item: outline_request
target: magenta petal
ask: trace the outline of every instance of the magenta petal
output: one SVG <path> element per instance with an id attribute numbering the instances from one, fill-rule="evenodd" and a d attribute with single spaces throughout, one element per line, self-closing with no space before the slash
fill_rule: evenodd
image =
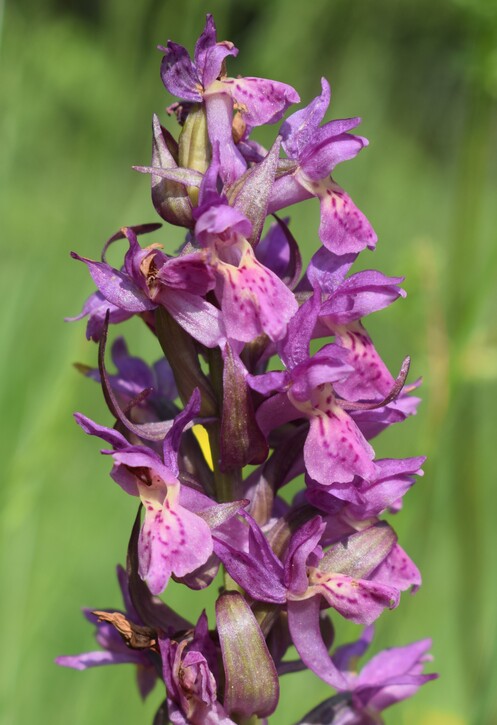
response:
<path id="1" fill-rule="evenodd" d="M 131 653 L 118 653 L 110 651 L 102 651 L 100 650 L 73 656 L 60 656 L 55 659 L 56 664 L 78 670 L 84 670 L 91 667 L 104 665 L 133 663 L 135 661 Z"/>
<path id="2" fill-rule="evenodd" d="M 65 321 L 70 322 L 77 321 L 88 315 L 86 334 L 87 339 L 96 342 L 100 340 L 104 328 L 106 315 L 109 311 L 109 323 L 114 324 L 122 322 L 132 317 L 133 313 L 117 307 L 111 303 L 98 291 L 88 297 L 80 314 L 73 317 L 66 317 Z"/>
<path id="3" fill-rule="evenodd" d="M 316 148 L 320 147 L 324 144 L 329 144 L 336 139 L 340 137 L 358 126 L 363 120 L 359 117 L 352 117 L 350 118 L 333 120 L 325 124 L 316 131 L 312 138 L 313 144 Z M 303 153 L 300 158 L 302 159 L 305 155 L 305 153 Z M 366 139 L 363 140 L 367 143 Z"/>
<path id="4" fill-rule="evenodd" d="M 285 371 L 274 371 L 257 375 L 247 374 L 246 378 L 248 383 L 252 389 L 264 395 L 266 395 L 272 392 L 284 392 L 288 386 L 288 373 Z"/>
<path id="5" fill-rule="evenodd" d="M 70 256 L 83 262 L 87 265 L 94 282 L 103 296 L 110 302 L 120 308 L 128 312 L 133 312 L 137 313 L 153 309 L 157 306 L 149 299 L 144 294 L 127 275 L 111 267 L 107 263 L 93 261 L 82 257 L 73 252 Z"/>
<path id="6" fill-rule="evenodd" d="M 252 231 L 252 224 L 241 211 L 226 204 L 218 204 L 211 206 L 199 216 L 195 228 L 195 236 L 201 244 L 207 247 L 219 240 L 225 240 L 228 236 L 235 241 L 238 236 L 249 237 Z"/>
<path id="7" fill-rule="evenodd" d="M 232 96 L 241 107 L 241 112 L 245 121 L 250 127 L 258 126 L 268 123 L 274 123 L 279 120 L 290 105 L 299 102 L 300 98 L 294 88 L 287 84 L 271 80 L 254 77 L 244 77 L 246 78 L 229 79 L 228 89 Z"/>
<path id="8" fill-rule="evenodd" d="M 329 317 L 334 324 L 344 325 L 357 320 L 376 311 L 383 309 L 400 297 L 406 297 L 406 292 L 398 285 L 403 281 L 404 277 L 388 277 L 375 270 L 366 270 L 350 276 L 341 284 L 330 290 L 332 294 L 323 304 L 321 310 L 321 317 Z"/>
<path id="9" fill-rule="evenodd" d="M 321 301 L 321 296 L 317 290 L 306 302 L 300 306 L 298 310 L 289 323 L 287 334 L 284 340 L 280 343 L 278 351 L 283 362 L 290 370 L 295 369 L 298 365 L 306 363 L 309 359 L 309 348 L 313 333 L 319 313 Z"/>
<path id="10" fill-rule="evenodd" d="M 365 437 L 369 440 L 378 435 L 386 428 L 395 423 L 402 422 L 410 415 L 416 414 L 417 408 L 421 401 L 420 397 L 417 397 L 402 393 L 398 398 L 384 407 L 371 410 L 366 410 L 352 411 L 351 416 Z"/>
<path id="11" fill-rule="evenodd" d="M 384 582 L 404 592 L 411 587 L 414 593 L 420 586 L 422 582 L 419 570 L 400 545 L 396 544 L 385 559 L 371 575 L 371 579 L 378 582 Z"/>
<path id="12" fill-rule="evenodd" d="M 331 93 L 328 81 L 323 77 L 321 80 L 322 91 L 320 95 L 315 98 L 304 108 L 290 115 L 282 125 L 280 131 L 283 141 L 283 146 L 285 151 L 290 158 L 299 159 L 300 155 L 308 144 L 313 141 L 316 132 L 325 115 L 330 102 Z"/>
<path id="13" fill-rule="evenodd" d="M 250 516 L 245 516 L 250 527 L 248 552 L 234 546 L 231 540 L 221 538 L 221 532 L 214 535 L 214 549 L 232 578 L 255 599 L 260 601 L 284 604 L 286 597 L 286 588 L 283 583 L 283 566 L 271 549 L 266 539 L 255 522 Z"/>
<path id="14" fill-rule="evenodd" d="M 210 48 L 205 55 L 205 66 L 202 72 L 202 79 L 204 88 L 208 88 L 216 79 L 220 73 L 224 59 L 229 55 L 234 56 L 238 56 L 238 49 L 231 43 L 227 39 L 221 43 L 217 43 L 214 47 Z"/>
<path id="15" fill-rule="evenodd" d="M 315 399 L 317 394 L 315 389 L 333 382 L 336 389 L 338 383 L 353 373 L 353 369 L 348 363 L 347 354 L 334 343 L 330 343 L 305 362 L 295 368 L 292 372 L 292 379 L 291 396 L 293 400 L 303 402 Z M 332 388 L 328 386 L 330 394 Z"/>
<path id="16" fill-rule="evenodd" d="M 211 13 L 207 13 L 204 27 L 195 45 L 194 58 L 195 65 L 202 76 L 206 60 L 206 55 L 210 49 L 216 45 L 217 41 L 217 32 L 214 19 Z"/>
<path id="17" fill-rule="evenodd" d="M 344 617 L 356 623 L 369 625 L 377 619 L 385 608 L 393 608 L 398 605 L 400 596 L 397 589 L 380 583 L 362 579 L 357 579 L 341 574 L 321 574 L 317 572 L 313 578 L 315 590 L 323 596 L 331 607 L 335 609 Z"/>
<path id="18" fill-rule="evenodd" d="M 372 480 L 376 473 L 376 468 L 373 462 L 374 452 L 348 414 L 336 405 L 330 417 L 324 414 L 312 415 L 310 429 L 304 448 L 304 458 L 307 471 L 312 479 L 324 485 L 330 485 L 334 482 L 344 483 L 352 480 L 357 475 L 367 480 Z"/>
<path id="19" fill-rule="evenodd" d="M 204 98 L 206 111 L 209 138 L 213 147 L 219 144 L 220 168 L 223 181 L 228 184 L 232 183 L 245 172 L 247 166 L 245 161 L 234 143 L 232 133 L 233 106 L 230 96 L 222 92 L 211 92 L 206 94 Z"/>
<path id="20" fill-rule="evenodd" d="M 169 491 L 163 506 L 158 505 L 156 499 L 146 498 L 146 491 L 142 493 L 145 512 L 145 518 L 140 535 L 138 549 L 140 565 L 139 574 L 147 583 L 152 594 L 159 594 L 166 588 L 171 574 L 181 577 L 192 572 L 206 562 L 213 550 L 212 540 L 209 527 L 200 517 L 192 513 L 177 503 L 169 504 Z"/>
<path id="21" fill-rule="evenodd" d="M 368 692 L 368 705 L 377 711 L 381 711 L 416 694 L 420 687 L 430 681 L 438 678 L 438 674 L 421 675 L 411 675 L 397 676 L 392 678 L 392 682 L 386 682 L 383 687 L 374 688 Z M 358 696 L 364 696 L 361 691 Z"/>
<path id="22" fill-rule="evenodd" d="M 115 430 L 104 426 L 101 426 L 82 414 L 80 413 L 74 413 L 74 417 L 77 423 L 83 430 L 86 434 L 98 437 L 110 444 L 116 449 L 128 447 L 129 443 L 122 434 Z"/>
<path id="23" fill-rule="evenodd" d="M 178 290 L 183 290 L 193 294 L 203 296 L 214 287 L 214 280 L 212 272 L 205 261 L 204 255 L 200 252 L 169 259 L 158 271 L 155 278 L 161 283 L 168 287 Z"/>
<path id="24" fill-rule="evenodd" d="M 318 545 L 326 525 L 320 516 L 316 516 L 310 521 L 305 524 L 292 536 L 285 559 L 285 569 L 284 582 L 288 589 L 295 595 L 300 595 L 304 594 L 308 587 L 308 578 L 306 564 L 311 553 L 315 550 Z"/>
<path id="25" fill-rule="evenodd" d="M 242 257 L 238 267 L 222 263 L 217 266 L 222 278 L 222 299 L 221 303 L 228 337 L 244 342 L 249 342 L 265 332 L 272 341 L 281 340 L 286 332 L 288 323 L 298 309 L 298 304 L 293 294 L 276 275 L 266 268 L 255 258 L 254 253 L 248 242 L 244 242 Z"/>
<path id="26" fill-rule="evenodd" d="M 221 313 L 218 309 L 201 297 L 185 291 L 168 289 L 159 295 L 158 300 L 168 311 L 181 327 L 199 342 L 210 348 L 219 346 L 226 337 Z"/>
<path id="27" fill-rule="evenodd" d="M 315 674 L 330 685 L 338 690 L 347 690 L 347 681 L 334 664 L 323 641 L 319 625 L 320 609 L 320 597 L 316 596 L 302 601 L 288 601 L 288 623 L 292 639 L 300 657 L 307 667 L 312 670 Z"/>
<path id="28" fill-rule="evenodd" d="M 361 685 L 379 685 L 386 679 L 401 674 L 417 674 L 424 661 L 432 658 L 427 654 L 432 645 L 431 639 L 424 639 L 402 647 L 386 649 L 375 656 L 364 666 L 358 679 Z"/>
<path id="29" fill-rule="evenodd" d="M 149 448 L 144 446 L 129 446 L 123 450 L 116 450 L 113 454 L 113 458 L 116 464 L 121 464 L 131 469 L 149 469 L 153 475 L 155 484 L 155 478 L 161 481 L 160 485 L 165 484 L 177 485 L 178 481 L 171 469 L 164 465 L 157 454 Z"/>
<path id="30" fill-rule="evenodd" d="M 368 143 L 366 139 L 362 137 L 347 133 L 342 133 L 330 139 L 325 139 L 320 143 L 316 137 L 316 143 L 311 146 L 308 151 L 304 152 L 300 161 L 300 167 L 309 178 L 316 181 L 324 179 L 330 175 L 337 164 L 355 157 Z M 319 131 L 323 132 L 327 129 L 324 127 Z M 353 122 L 359 119 L 352 119 Z"/>
<path id="31" fill-rule="evenodd" d="M 214 82 L 221 73 L 223 62 L 227 56 L 237 57 L 238 49 L 229 41 L 223 41 L 218 43 L 207 51 L 205 55 L 205 64 L 203 69 L 199 69 L 201 73 L 204 88 L 208 88 L 210 84 Z"/>
<path id="32" fill-rule="evenodd" d="M 359 252 L 367 247 L 372 248 L 376 245 L 377 237 L 365 215 L 357 208 L 349 196 L 333 181 L 311 182 L 299 175 L 299 181 L 310 191 L 320 199 L 321 219 L 319 234 L 321 240 L 325 247 L 335 254 L 341 255 Z"/>
<path id="33" fill-rule="evenodd" d="M 188 402 L 184 408 L 174 419 L 173 425 L 164 438 L 163 447 L 163 457 L 165 466 L 171 470 L 176 477 L 179 473 L 178 464 L 178 456 L 180 445 L 182 435 L 184 431 L 200 413 L 201 397 L 199 389 L 195 387 Z"/>
<path id="34" fill-rule="evenodd" d="M 217 42 L 216 37 L 216 27 L 212 15 L 208 13 L 204 29 L 197 41 L 194 54 L 195 64 L 204 87 L 207 88 L 221 73 L 223 60 L 229 55 L 236 57 L 238 50 L 231 42 L 227 41 Z"/>
<path id="35" fill-rule="evenodd" d="M 158 47 L 165 52 L 161 64 L 161 78 L 167 90 L 172 94 L 182 99 L 197 102 L 202 102 L 202 95 L 199 88 L 199 79 L 197 71 L 191 60 L 187 50 L 182 46 L 169 40 L 166 47 Z"/>
<path id="36" fill-rule="evenodd" d="M 347 273 L 357 257 L 357 253 L 352 253 L 344 255 L 338 255 L 334 254 L 324 247 L 321 247 L 313 256 L 309 264 L 307 272 L 307 276 L 312 287 L 318 289 L 323 293 L 334 293 L 337 288 L 340 289 Z M 351 294 L 346 303 L 353 304 L 355 298 Z M 324 301 L 323 306 L 328 303 Z"/>
<path id="37" fill-rule="evenodd" d="M 414 475 L 424 475 L 420 467 L 426 459 L 422 457 L 396 460 L 392 459 L 377 460 L 376 464 L 378 472 L 377 478 L 369 485 L 353 486 L 354 490 L 348 496 L 346 491 L 338 492 L 335 488 L 333 493 L 340 498 L 352 502 L 349 510 L 354 517 L 361 519 L 379 515 L 383 511 L 394 506 L 399 507 L 402 498 L 414 483 Z"/>
<path id="38" fill-rule="evenodd" d="M 388 369 L 376 350 L 370 337 L 359 321 L 346 327 L 336 328 L 336 339 L 338 344 L 348 351 L 348 361 L 353 369 L 352 373 L 334 386 L 338 395 L 347 401 L 372 400 L 381 400 L 388 395 L 394 385 L 395 381 Z"/>
<path id="39" fill-rule="evenodd" d="M 431 646 L 431 639 L 425 639 L 403 647 L 387 649 L 375 656 L 364 666 L 357 679 L 355 685 L 359 695 L 363 697 L 361 690 L 371 690 L 367 702 L 380 711 L 393 704 L 413 695 L 423 684 L 437 675 L 422 675 L 423 665 L 432 658 L 428 653 Z"/>

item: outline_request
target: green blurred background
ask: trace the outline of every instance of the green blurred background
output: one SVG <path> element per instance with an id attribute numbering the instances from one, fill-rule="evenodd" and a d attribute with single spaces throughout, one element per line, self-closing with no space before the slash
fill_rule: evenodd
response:
<path id="1" fill-rule="evenodd" d="M 84 436 L 71 419 L 73 409 L 110 423 L 97 386 L 74 371 L 73 361 L 95 364 L 96 348 L 84 339 L 84 323 L 65 325 L 62 317 L 77 313 L 92 286 L 85 269 L 68 258 L 71 248 L 95 259 L 105 239 L 121 226 L 156 220 L 146 178 L 131 171 L 130 165 L 149 162 L 151 115 L 171 103 L 160 82 L 158 45 L 171 38 L 191 48 L 209 9 L 216 15 L 220 39 L 229 38 L 242 50 L 230 67 L 234 73 L 271 77 L 294 84 L 306 103 L 319 92 L 319 77 L 325 75 L 333 86 L 332 118 L 361 114 L 370 146 L 359 158 L 337 170 L 336 176 L 371 220 L 379 235 L 378 249 L 361 263 L 393 275 L 406 274 L 407 299 L 367 321 L 378 348 L 394 372 L 406 354 L 413 356 L 413 378 L 424 375 L 420 414 L 377 440 L 378 456 L 430 455 L 425 475 L 407 496 L 405 509 L 394 520 L 402 543 L 422 569 L 425 583 L 416 596 L 404 595 L 399 609 L 379 619 L 376 647 L 398 645 L 430 635 L 440 680 L 427 686 L 412 700 L 386 713 L 390 724 L 452 725 L 497 723 L 496 531 L 495 454 L 497 347 L 495 319 L 497 252 L 497 5 L 495 0 L 375 0 L 286 0 L 231 2 L 195 0 L 6 0 L 2 8 L 0 88 L 0 210 L 2 223 L 1 394 L 2 491 L 0 517 L 2 582 L 1 599 L 0 722 L 7 725 L 149 723 L 162 695 L 158 687 L 144 706 L 135 691 L 131 666 L 76 673 L 53 665 L 54 656 L 93 648 L 92 633 L 80 614 L 80 606 L 120 606 L 113 567 L 123 558 L 136 503 L 108 479 L 109 462 L 98 454 L 98 442 Z M 281 706 L 271 723 L 290 724 L 327 695 L 327 688 L 312 675 L 290 675 L 284 680 Z M 294 233 L 309 255 L 317 246 L 318 207 L 311 201 L 292 212 Z M 205 604 L 212 613 L 212 597 L 169 587 L 166 599 L 188 616 L 197 616 Z M 152 361 L 159 353 L 147 331 L 134 321 L 125 327 L 132 352 Z M 177 229 L 158 237 L 171 252 L 180 240 Z"/>

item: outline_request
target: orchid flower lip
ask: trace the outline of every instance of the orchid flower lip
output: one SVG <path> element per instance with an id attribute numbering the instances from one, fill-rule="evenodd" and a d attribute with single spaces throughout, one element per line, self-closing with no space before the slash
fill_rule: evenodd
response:
<path id="1" fill-rule="evenodd" d="M 408 388 L 404 386 L 410 367 L 410 358 L 408 355 L 403 362 L 398 376 L 389 394 L 382 400 L 378 402 L 362 402 L 344 401 L 337 397 L 337 403 L 346 410 L 372 410 L 386 406 L 388 404 L 397 398 L 403 389 L 407 392 L 409 392 Z"/>

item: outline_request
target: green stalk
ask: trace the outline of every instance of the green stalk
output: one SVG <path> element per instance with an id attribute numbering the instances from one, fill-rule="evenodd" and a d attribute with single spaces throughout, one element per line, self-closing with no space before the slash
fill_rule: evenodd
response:
<path id="1" fill-rule="evenodd" d="M 217 402 L 218 411 L 217 420 L 206 426 L 211 450 L 216 498 L 217 502 L 229 502 L 239 497 L 242 479 L 240 470 L 227 472 L 222 470 L 220 465 L 221 457 L 220 437 L 221 431 L 221 417 L 223 405 L 223 362 L 220 350 L 216 349 L 208 350 L 209 377 Z M 238 591 L 243 594 L 243 591 L 223 567 L 224 586 L 226 590 Z"/>
<path id="2" fill-rule="evenodd" d="M 222 470 L 221 465 L 221 447 L 220 443 L 221 427 L 221 418 L 223 407 L 223 362 L 220 350 L 215 350 L 209 350 L 209 376 L 214 393 L 217 401 L 218 413 L 217 420 L 207 426 L 213 464 L 216 495 L 218 502 L 226 502 L 234 500 L 240 492 L 241 484 L 241 470 L 227 471 Z"/>

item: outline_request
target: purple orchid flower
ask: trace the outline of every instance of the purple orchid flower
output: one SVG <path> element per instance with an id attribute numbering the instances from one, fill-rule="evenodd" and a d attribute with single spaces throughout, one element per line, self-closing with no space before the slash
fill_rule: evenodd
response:
<path id="1" fill-rule="evenodd" d="M 206 495 L 181 485 L 178 479 L 179 470 L 176 463 L 182 429 L 198 414 L 199 398 L 198 393 L 183 412 L 178 415 L 164 441 L 164 461 L 153 451 L 142 446 L 130 446 L 128 442 L 118 431 L 98 425 L 81 414 L 75 414 L 76 420 L 86 433 L 99 437 L 113 446 L 114 451 L 102 451 L 112 455 L 114 463 L 111 476 L 128 494 L 140 497 L 144 507 L 145 515 L 139 538 L 138 551 L 140 565 L 139 574 L 147 583 L 152 594 L 160 594 L 166 587 L 171 575 L 181 578 L 193 572 L 207 562 L 213 551 L 213 545 L 209 523 L 191 509 L 199 511 L 211 508 L 215 504 Z M 240 507 L 236 506 L 231 515 Z"/>
<path id="2" fill-rule="evenodd" d="M 356 671 L 357 661 L 367 650 L 373 637 L 373 627 L 367 627 L 358 641 L 337 648 L 333 656 L 333 661 L 344 677 L 347 684 L 346 691 L 323 702 L 300 720 L 298 725 L 309 725 L 313 724 L 326 725 L 376 725 L 383 722 L 380 714 L 390 706 L 414 695 L 422 685 L 437 678 L 438 674 L 423 674 L 424 665 L 433 659 L 429 652 L 431 645 L 431 639 L 422 640 L 403 647 L 387 649 L 374 656 L 359 672 Z"/>
<path id="3" fill-rule="evenodd" d="M 115 664 L 134 664 L 137 668 L 136 674 L 138 687 L 142 698 L 146 698 L 159 678 L 158 668 L 160 664 L 158 656 L 148 650 L 132 649 L 125 642 L 114 626 L 107 621 L 103 621 L 90 610 L 85 609 L 84 614 L 87 619 L 96 626 L 96 638 L 101 650 L 70 656 L 65 655 L 56 658 L 56 663 L 63 666 L 81 670 L 96 666 Z M 122 567 L 118 566 L 117 571 L 118 580 L 125 605 L 125 612 L 123 612 L 130 621 L 139 626 L 143 625 L 132 604 L 129 595 L 129 587 L 127 574 Z"/>
<path id="4" fill-rule="evenodd" d="M 168 258 L 155 244 L 142 249 L 138 243 L 135 228 L 125 227 L 108 241 L 104 248 L 117 239 L 126 237 L 129 245 L 122 271 L 112 268 L 106 261 L 96 262 L 80 256 L 73 252 L 72 256 L 86 264 L 99 292 L 111 305 L 111 310 L 117 308 L 129 315 L 148 313 L 160 305 L 173 315 L 179 324 L 197 340 L 208 347 L 217 346 L 225 337 L 219 310 L 202 298 L 213 286 L 213 278 L 201 255 L 197 253 L 176 258 Z"/>
<path id="5" fill-rule="evenodd" d="M 231 183 L 246 171 L 246 162 L 234 143 L 232 130 L 234 109 L 238 112 L 244 125 L 250 128 L 279 121 L 289 105 L 300 101 L 297 91 L 285 83 L 255 77 L 231 78 L 226 76 L 225 61 L 228 56 L 237 56 L 238 50 L 230 41 L 217 42 L 215 25 L 212 16 L 208 14 L 203 32 L 196 43 L 193 62 L 184 47 L 168 40 L 167 47 L 158 46 L 164 53 L 161 69 L 162 82 L 170 93 L 189 102 L 205 104 L 209 136 L 212 145 L 219 144 L 222 176 L 225 182 Z"/>
<path id="6" fill-rule="evenodd" d="M 139 357 L 130 356 L 124 338 L 120 337 L 115 340 L 112 346 L 111 353 L 112 360 L 117 370 L 117 374 L 108 376 L 109 383 L 121 408 L 127 409 L 131 406 L 130 414 L 133 421 L 137 423 L 163 421 L 168 417 L 172 418 L 179 412 L 173 402 L 178 396 L 175 380 L 170 366 L 166 359 L 162 358 L 151 367 Z M 91 369 L 80 366 L 85 375 L 100 383 L 101 379 L 100 370 L 96 369 Z"/>
<path id="7" fill-rule="evenodd" d="M 377 237 L 365 216 L 359 211 L 350 198 L 333 180 L 330 175 L 337 164 L 355 157 L 369 142 L 364 138 L 347 133 L 360 123 L 361 118 L 355 118 L 332 121 L 320 126 L 330 102 L 330 86 L 323 77 L 321 95 L 315 98 L 307 107 L 296 112 L 283 123 L 280 132 L 283 139 L 283 147 L 289 158 L 295 161 L 295 167 L 275 183 L 270 205 L 270 212 L 275 211 L 307 198 L 316 197 L 320 199 L 321 217 L 319 237 L 326 248 L 338 255 L 357 253 L 367 247 L 374 248 Z"/>
<path id="8" fill-rule="evenodd" d="M 217 698 L 217 685 L 215 672 L 217 676 L 217 655 L 216 648 L 209 635 L 206 615 L 203 611 L 193 632 L 179 642 L 164 636 L 159 638 L 159 642 L 162 659 L 163 675 L 167 690 L 167 702 L 169 721 L 175 725 L 234 725 L 234 721 L 230 719 Z"/>
<path id="9" fill-rule="evenodd" d="M 208 262 L 216 280 L 216 295 L 220 303 L 227 337 L 242 342 L 249 342 L 264 333 L 273 341 L 284 337 L 288 323 L 298 309 L 298 304 L 292 292 L 276 274 L 258 260 L 248 239 L 252 236 L 253 225 L 237 205 L 231 206 L 226 197 L 217 193 L 217 181 L 220 164 L 218 155 L 215 151 L 212 163 L 202 183 L 200 191 L 200 205 L 196 212 L 195 237 L 208 254 Z"/>
<path id="10" fill-rule="evenodd" d="M 283 563 L 276 557 L 263 533 L 248 514 L 243 515 L 249 526 L 247 543 L 241 550 L 230 540 L 218 534 L 214 536 L 215 550 L 231 577 L 256 600 L 287 606 L 288 622 L 293 642 L 303 662 L 319 676 L 334 687 L 344 688 L 344 679 L 330 659 L 320 633 L 319 614 L 323 604 L 333 608 L 346 618 L 358 623 L 371 624 L 385 608 L 393 608 L 399 603 L 399 591 L 390 584 L 379 567 L 393 549 L 396 539 L 393 529 L 380 523 L 346 537 L 324 554 L 319 545 L 327 524 L 317 515 L 298 530 L 290 540 Z"/>
<path id="11" fill-rule="evenodd" d="M 415 475 L 424 475 L 421 467 L 426 458 L 423 457 L 403 459 L 386 459 L 376 460 L 377 474 L 373 481 L 367 482 L 357 476 L 350 482 L 341 484 L 335 482 L 332 488 L 320 485 L 310 479 L 306 481 L 307 485 L 306 496 L 307 500 L 320 510 L 335 513 L 338 504 L 342 503 L 344 513 L 352 518 L 363 520 L 378 516 L 386 510 L 393 512 L 400 510 L 402 503 L 402 498 L 415 482 Z"/>
<path id="12" fill-rule="evenodd" d="M 113 324 L 117 324 L 125 321 L 131 318 L 134 313 L 124 310 L 108 301 L 98 290 L 90 295 L 85 302 L 82 310 L 79 315 L 71 317 L 66 317 L 65 321 L 69 322 L 78 321 L 83 318 L 88 317 L 86 332 L 87 339 L 98 343 L 101 338 L 105 323 L 107 312 L 109 312 L 109 322 Z"/>
<path id="13" fill-rule="evenodd" d="M 280 354 L 287 367 L 286 371 L 279 373 L 269 373 L 259 376 L 248 376 L 248 382 L 253 388 L 262 393 L 278 391 L 259 406 L 257 417 L 261 430 L 266 434 L 283 423 L 300 418 L 307 418 L 310 422 L 309 432 L 304 445 L 304 461 L 309 476 L 320 483 L 327 484 L 333 481 L 344 483 L 353 479 L 356 475 L 369 481 L 375 477 L 374 452 L 348 413 L 340 403 L 334 390 L 334 384 L 345 379 L 353 371 L 343 350 L 336 344 L 329 344 L 310 358 L 308 352 L 309 341 L 317 318 L 319 299 L 316 293 L 312 299 L 301 307 L 289 326 L 287 338 L 281 348 Z"/>

